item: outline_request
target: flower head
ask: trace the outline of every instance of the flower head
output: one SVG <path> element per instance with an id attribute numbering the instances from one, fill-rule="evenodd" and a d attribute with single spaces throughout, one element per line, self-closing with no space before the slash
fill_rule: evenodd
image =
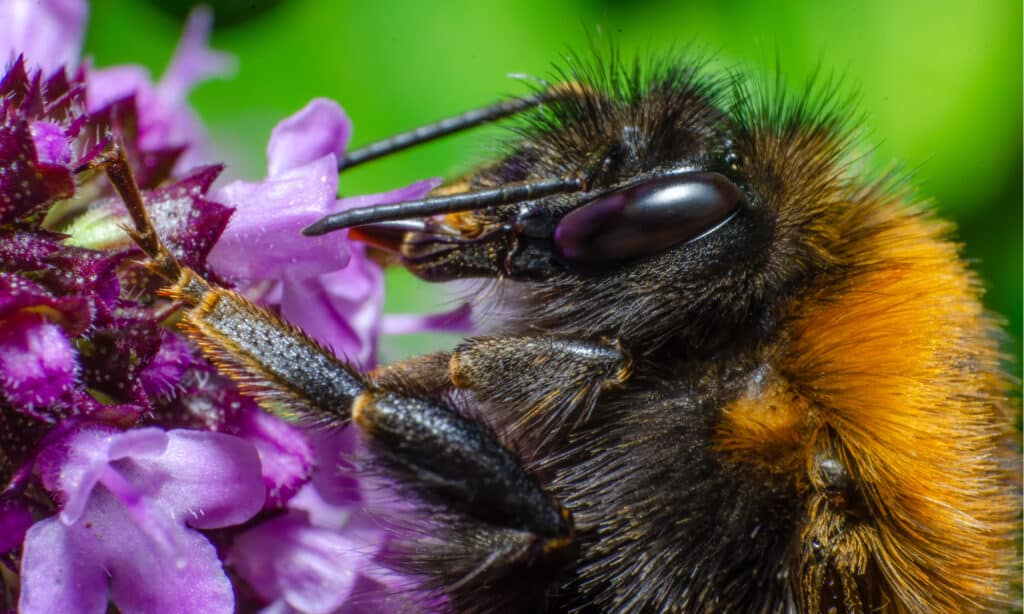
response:
<path id="1" fill-rule="evenodd" d="M 7 64 L 17 56 L 24 54 L 46 75 L 62 67 L 75 68 L 79 58 L 88 8 L 87 4 L 78 0 L 8 0 L 0 5 L 0 62 Z"/>
<path id="2" fill-rule="evenodd" d="M 44 485 L 64 502 L 61 514 L 33 524 L 26 536 L 22 561 L 23 583 L 19 607 L 23 612 L 98 611 L 105 609 L 108 590 L 122 611 L 226 611 L 233 607 L 233 592 L 212 544 L 196 530 L 235 525 L 250 519 L 263 505 L 264 493 L 256 450 L 238 438 L 214 433 L 184 430 L 165 432 L 153 427 L 122 432 L 88 427 L 57 435 L 43 451 L 39 463 Z"/>
<path id="3" fill-rule="evenodd" d="M 119 228 L 128 222 L 123 205 L 99 174 L 88 171 L 115 142 L 127 152 L 155 228 L 174 257 L 215 283 L 235 283 L 251 293 L 262 288 L 264 303 L 361 367 L 374 364 L 377 336 L 389 328 L 402 332 L 466 325 L 469 313 L 382 319 L 383 276 L 364 248 L 335 237 L 313 240 L 298 231 L 322 216 L 350 207 L 420 198 L 439 183 L 431 179 L 383 194 L 337 199 L 337 169 L 352 128 L 340 106 L 319 98 L 275 128 L 268 145 L 268 172 L 265 180 L 213 186 L 223 167 L 206 164 L 205 132 L 184 99 L 196 81 L 230 70 L 231 59 L 208 48 L 209 11 L 194 11 L 170 66 L 157 83 L 137 65 L 98 69 L 77 61 L 87 7 L 77 0 L 11 1 L 0 7 L 0 51 L 12 59 L 0 82 L 0 556 L 0 561 L 18 573 L 21 612 L 104 612 L 111 599 L 121 611 L 229 612 L 236 609 L 238 582 L 249 582 L 258 604 L 307 612 L 341 611 L 359 588 L 381 590 L 392 581 L 376 561 L 387 535 L 367 517 L 360 481 L 342 461 L 357 448 L 350 431 L 310 432 L 265 413 L 169 324 L 175 310 L 155 297 L 163 282 L 139 263 L 141 253 Z"/>
<path id="4" fill-rule="evenodd" d="M 324 216 L 349 208 L 421 198 L 440 183 L 439 179 L 423 180 L 392 192 L 342 199 L 337 199 L 337 169 L 351 132 L 351 123 L 339 105 L 326 99 L 314 99 L 305 108 L 276 125 L 268 144 L 268 178 L 259 182 L 235 181 L 215 194 L 237 211 L 209 258 L 214 271 L 242 283 L 268 279 L 278 284 L 271 303 L 279 306 L 282 316 L 342 357 L 365 367 L 373 366 L 383 300 L 383 279 L 379 266 L 368 260 L 365 246 L 341 241 L 332 236 L 310 238 L 302 235 L 301 230 Z M 254 255 L 250 247 L 256 243 L 266 248 Z"/>
<path id="5" fill-rule="evenodd" d="M 90 82 L 91 71 L 81 68 L 70 74 L 62 64 L 75 62 L 78 43 L 54 46 L 57 42 L 80 41 L 85 4 L 76 2 L 6 3 L 0 47 L 13 50 L 9 69 L 0 81 L 0 420 L 0 521 L 4 534 L 0 552 L 21 551 L 21 611 L 105 611 L 108 589 L 123 611 L 142 610 L 142 604 L 177 603 L 187 587 L 196 612 L 220 603 L 233 608 L 233 591 L 212 544 L 197 531 L 244 522 L 262 508 L 266 495 L 257 448 L 242 438 L 222 433 L 131 428 L 176 396 L 179 378 L 207 366 L 162 325 L 163 316 L 148 294 L 153 282 L 145 271 L 130 262 L 134 250 L 121 235 L 86 232 L 115 225 L 123 213 L 100 178 L 79 175 L 116 137 L 129 151 L 142 182 L 156 188 L 147 192 L 150 209 L 168 244 L 189 266 L 205 271 L 205 257 L 223 229 L 231 210 L 203 197 L 220 168 L 202 168 L 171 182 L 170 171 L 194 135 L 184 134 L 180 144 L 146 136 L 182 116 L 184 90 L 193 78 L 170 71 L 167 109 L 135 106 L 141 89 L 127 89 L 89 106 L 86 92 L 111 92 L 108 82 Z M 170 564 L 186 571 L 179 586 L 154 581 L 156 571 Z M 200 60 L 203 32 L 194 28 L 183 53 Z M 192 60 L 178 67 L 202 75 Z M 65 578 L 60 590 L 54 590 L 53 578 Z M 18 24 L 34 31 L 19 33 Z"/>
<path id="6" fill-rule="evenodd" d="M 141 66 L 125 65 L 89 71 L 86 90 L 87 110 L 94 113 L 120 101 L 132 99 L 137 113 L 137 141 L 139 149 L 149 151 L 174 151 L 181 154 L 175 167 L 179 173 L 198 164 L 209 162 L 206 132 L 198 118 L 186 102 L 187 95 L 196 84 L 209 78 L 229 74 L 234 71 L 234 59 L 229 55 L 211 50 L 207 45 L 212 25 L 212 12 L 206 7 L 197 7 L 189 16 L 182 39 L 161 79 L 154 84 L 148 71 Z"/>

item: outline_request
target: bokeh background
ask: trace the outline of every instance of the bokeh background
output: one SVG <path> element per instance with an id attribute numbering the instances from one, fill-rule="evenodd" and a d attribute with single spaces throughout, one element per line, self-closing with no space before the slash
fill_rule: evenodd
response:
<path id="1" fill-rule="evenodd" d="M 509 74 L 550 76 L 552 64 L 572 49 L 586 49 L 588 37 L 612 35 L 624 50 L 655 51 L 687 44 L 715 53 L 721 66 L 747 66 L 757 71 L 772 70 L 777 57 L 794 89 L 817 67 L 842 76 L 848 91 L 858 93 L 873 168 L 882 169 L 897 161 L 912 173 L 918 189 L 959 225 L 959 236 L 988 286 L 987 304 L 1009 322 L 1007 348 L 1019 370 L 1022 332 L 1022 17 L 1020 0 L 968 2 L 866 0 L 845 2 L 610 0 L 422 1 L 270 0 L 212 0 L 217 22 L 212 45 L 237 55 L 240 69 L 233 78 L 204 84 L 191 97 L 234 176 L 255 179 L 265 175 L 265 143 L 273 125 L 317 95 L 338 99 L 355 121 L 355 146 L 529 89 Z M 120 63 L 142 63 L 159 76 L 176 42 L 191 0 L 95 0 L 85 47 L 99 67 Z M 346 173 L 341 182 L 342 194 L 383 191 L 426 176 L 453 176 L 487 158 L 496 132 L 487 129 L 435 143 Z M 419 311 L 440 304 L 442 293 L 397 271 L 389 273 L 388 311 Z M 384 348 L 393 356 L 421 350 L 437 340 L 408 339 Z"/>

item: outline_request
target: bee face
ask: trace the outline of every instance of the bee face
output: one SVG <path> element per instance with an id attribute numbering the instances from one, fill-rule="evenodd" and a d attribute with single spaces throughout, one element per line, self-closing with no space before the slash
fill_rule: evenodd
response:
<path id="1" fill-rule="evenodd" d="M 587 189 L 427 220 L 423 228 L 406 234 L 400 249 L 405 266 L 424 279 L 439 281 L 459 277 L 488 277 L 539 293 L 551 293 L 549 305 L 562 307 L 535 316 L 546 320 L 559 315 L 558 327 L 585 326 L 588 333 L 663 339 L 683 322 L 706 331 L 743 325 L 753 306 L 787 281 L 774 270 L 763 276 L 764 255 L 770 246 L 774 222 L 752 179 L 741 169 L 737 143 L 741 130 L 716 104 L 722 96 L 721 87 L 699 79 L 693 69 L 671 69 L 651 83 L 630 83 L 630 98 L 613 98 L 594 81 L 573 89 L 575 94 L 530 117 L 524 140 L 513 143 L 510 155 L 466 180 L 463 189 L 489 189 L 515 182 L 539 181 L 549 177 L 584 177 Z M 589 310 L 588 305 L 620 302 L 624 310 Z M 616 296 L 634 296 L 632 301 L 616 301 Z M 589 322 L 595 317 L 609 318 L 602 322 Z"/>

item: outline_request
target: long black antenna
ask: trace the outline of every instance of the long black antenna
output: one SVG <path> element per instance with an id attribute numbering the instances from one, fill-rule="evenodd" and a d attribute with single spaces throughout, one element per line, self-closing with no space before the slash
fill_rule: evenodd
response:
<path id="1" fill-rule="evenodd" d="M 566 87 L 554 87 L 539 93 L 498 103 L 435 122 L 365 146 L 347 153 L 340 162 L 337 170 L 342 171 L 363 163 L 463 130 L 511 116 L 541 104 L 562 98 L 570 91 Z"/>
<path id="2" fill-rule="evenodd" d="M 585 189 L 586 181 L 585 177 L 565 177 L 549 180 L 509 183 L 500 187 L 472 192 L 407 201 L 398 203 L 355 208 L 325 217 L 301 231 L 304 235 L 314 236 L 340 229 L 372 223 L 422 217 L 438 214 L 474 210 L 567 192 L 577 192 Z"/>

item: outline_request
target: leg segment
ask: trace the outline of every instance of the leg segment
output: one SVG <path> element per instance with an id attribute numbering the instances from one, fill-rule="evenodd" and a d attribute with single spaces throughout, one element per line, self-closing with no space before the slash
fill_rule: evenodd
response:
<path id="1" fill-rule="evenodd" d="M 496 407 L 494 414 L 507 416 L 507 424 L 517 432 L 523 429 L 540 436 L 526 438 L 542 443 L 559 434 L 586 421 L 601 392 L 625 382 L 630 375 L 632 365 L 629 355 L 616 341 L 594 342 L 543 336 L 531 337 L 479 338 L 466 341 L 453 352 L 449 366 L 451 381 L 455 387 L 471 391 L 479 402 Z"/>
<path id="2" fill-rule="evenodd" d="M 481 586 L 487 584 L 491 598 L 500 597 L 509 609 L 527 608 L 544 599 L 544 590 L 574 553 L 575 534 L 571 516 L 523 467 L 521 460 L 498 442 L 492 431 L 451 409 L 439 390 L 406 390 L 398 384 L 379 388 L 295 329 L 235 293 L 212 285 L 185 267 L 178 282 L 165 292 L 190 307 L 182 320 L 187 332 L 222 370 L 237 379 L 270 411 L 336 426 L 350 420 L 365 436 L 373 463 L 404 492 L 423 502 L 429 515 L 412 519 L 420 538 L 405 543 L 395 564 L 426 579 L 428 587 L 441 591 L 461 609 L 471 609 Z M 511 586 L 533 573 L 544 581 L 529 584 L 530 593 Z M 437 513 L 446 520 L 438 525 L 430 517 Z"/>
<path id="3" fill-rule="evenodd" d="M 491 524 L 530 531 L 545 539 L 558 540 L 568 537 L 572 529 L 566 510 L 554 502 L 522 468 L 518 459 L 495 441 L 494 437 L 477 423 L 435 403 L 384 391 L 368 391 L 358 396 L 352 407 L 353 422 L 366 434 L 374 450 L 427 501 L 443 503 L 447 508 Z"/>
<path id="4" fill-rule="evenodd" d="M 425 517 L 440 514 L 426 522 L 430 532 L 399 547 L 398 566 L 428 578 L 428 583 L 446 593 L 461 609 L 474 607 L 472 601 L 480 597 L 480 587 L 489 586 L 487 594 L 496 599 L 501 592 L 509 604 L 533 602 L 543 598 L 544 591 L 533 587 L 529 594 L 517 594 L 510 586 L 527 575 L 543 573 L 542 588 L 556 580 L 559 572 L 575 553 L 575 532 L 571 516 L 522 466 L 520 459 L 501 445 L 486 428 L 439 403 L 406 396 L 395 392 L 376 389 L 361 394 L 352 405 L 352 421 L 365 434 L 373 459 L 393 480 L 428 506 L 419 513 Z"/>

